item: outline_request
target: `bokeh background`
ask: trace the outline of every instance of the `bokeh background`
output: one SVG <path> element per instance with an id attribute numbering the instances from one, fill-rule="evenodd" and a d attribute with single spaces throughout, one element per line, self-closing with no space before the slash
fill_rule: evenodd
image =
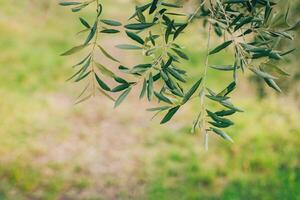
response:
<path id="1" fill-rule="evenodd" d="M 78 61 L 78 55 L 62 59 L 59 54 L 80 42 L 82 38 L 74 34 L 81 29 L 77 14 L 71 13 L 68 9 L 59 7 L 56 0 L 0 0 L 0 200 L 47 199 L 70 200 L 76 199 L 97 200 L 132 199 L 145 200 L 200 200 L 204 199 L 247 200 L 259 199 L 267 200 L 300 199 L 300 160 L 299 67 L 299 50 L 282 64 L 293 76 L 281 80 L 281 85 L 285 88 L 283 94 L 275 94 L 271 89 L 264 87 L 248 72 L 240 78 L 239 87 L 233 98 L 234 102 L 247 112 L 233 117 L 237 125 L 227 131 L 235 139 L 235 144 L 230 144 L 213 135 L 209 139 L 209 152 L 204 151 L 202 134 L 190 134 L 190 128 L 198 107 L 197 102 L 188 105 L 166 126 L 159 126 L 159 119 L 151 120 L 151 114 L 144 110 L 155 105 L 137 99 L 134 92 L 119 109 L 113 109 L 113 103 L 100 95 L 79 105 L 73 105 L 82 85 L 64 81 L 74 72 L 70 66 Z M 206 36 L 200 22 L 194 24 L 188 29 L 192 34 L 180 39 L 191 59 L 182 66 L 191 74 L 190 84 L 201 75 L 204 63 Z M 134 7 L 131 0 L 105 0 L 104 15 L 110 18 L 117 19 L 125 23 Z M 101 38 L 103 45 L 125 64 L 135 63 L 141 56 L 116 49 L 114 45 L 130 41 L 120 35 Z M 232 75 L 208 70 L 209 86 L 217 90 L 230 81 Z M 231 62 L 231 52 L 226 51 L 222 54 L 211 57 L 212 63 L 227 64 Z M 300 10 L 299 1 L 292 0 L 293 19 L 295 22 Z M 104 58 L 98 58 L 113 70 L 118 67 Z M 94 13 L 92 9 L 87 9 L 83 14 L 91 19 Z M 214 38 L 213 43 L 218 45 L 219 39 Z M 187 7 L 187 12 L 194 9 Z M 292 44 L 299 44 L 299 39 Z"/>

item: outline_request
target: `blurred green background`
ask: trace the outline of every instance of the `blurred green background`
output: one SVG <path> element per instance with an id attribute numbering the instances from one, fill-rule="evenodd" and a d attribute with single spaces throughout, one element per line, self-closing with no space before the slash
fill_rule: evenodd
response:
<path id="1" fill-rule="evenodd" d="M 74 35 L 80 28 L 78 15 L 58 6 L 56 0 L 0 0 L 0 165 L 0 199 L 17 200 L 30 199 L 75 199 L 98 200 L 102 199 L 197 200 L 201 199 L 250 200 L 300 199 L 300 138 L 299 89 L 299 61 L 292 57 L 284 65 L 286 69 L 294 74 L 289 81 L 283 79 L 282 83 L 286 85 L 285 93 L 279 96 L 266 87 L 267 97 L 261 98 L 257 95 L 255 83 L 249 81 L 250 72 L 241 77 L 238 90 L 233 98 L 234 102 L 246 111 L 233 118 L 237 125 L 227 131 L 235 139 L 235 144 L 230 144 L 213 135 L 209 139 L 209 152 L 204 151 L 202 134 L 191 135 L 190 128 L 198 107 L 197 102 L 186 106 L 168 126 L 160 126 L 157 119 L 151 120 L 151 115 L 144 110 L 154 105 L 140 101 L 133 95 L 117 110 L 113 109 L 113 103 L 100 95 L 79 105 L 73 105 L 82 85 L 64 81 L 72 74 L 71 65 L 78 61 L 78 56 L 63 58 L 58 55 L 80 41 L 81 37 Z M 193 36 L 181 37 L 181 42 L 186 45 L 190 60 L 182 65 L 194 78 L 198 78 L 203 70 L 206 38 L 202 26 L 196 24 L 189 28 Z M 119 0 L 111 1 L 105 0 L 105 15 L 125 22 L 134 7 L 130 0 Z M 102 38 L 102 42 L 107 49 L 127 64 L 133 63 L 140 56 L 118 50 L 113 47 L 127 39 L 120 36 Z M 232 78 L 230 74 L 218 73 L 210 70 L 208 74 L 210 86 L 214 89 L 219 89 Z M 232 61 L 230 51 L 223 54 L 211 57 L 210 61 L 214 63 L 227 64 Z M 114 70 L 118 66 L 98 57 Z M 93 17 L 93 10 L 86 10 L 83 15 Z M 295 6 L 295 14 L 300 13 Z M 214 45 L 220 41 L 215 38 Z"/>

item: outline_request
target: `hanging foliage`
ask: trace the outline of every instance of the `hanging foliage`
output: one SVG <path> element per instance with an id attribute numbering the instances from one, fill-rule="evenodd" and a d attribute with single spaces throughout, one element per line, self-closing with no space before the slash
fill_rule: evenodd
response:
<path id="1" fill-rule="evenodd" d="M 84 29 L 79 33 L 88 35 L 81 45 L 74 47 L 61 55 L 65 56 L 74 54 L 85 49 L 88 53 L 78 64 L 74 65 L 76 71 L 70 80 L 88 82 L 79 97 L 78 102 L 82 102 L 92 96 L 98 91 L 113 101 L 116 108 L 125 100 L 134 87 L 140 87 L 140 99 L 145 98 L 149 101 L 157 101 L 161 106 L 147 110 L 157 114 L 164 113 L 160 124 L 167 123 L 188 103 L 193 99 L 198 98 L 200 102 L 197 116 L 193 124 L 193 131 L 199 127 L 207 138 L 208 133 L 213 133 L 228 141 L 233 142 L 230 136 L 226 133 L 225 129 L 235 124 L 228 117 L 244 111 L 232 103 L 230 95 L 235 91 L 238 81 L 238 72 L 248 70 L 257 76 L 277 92 L 282 92 L 276 81 L 278 75 L 289 75 L 276 64 L 294 50 L 292 49 L 282 50 L 277 47 L 280 40 L 293 40 L 292 31 L 298 28 L 300 23 L 288 24 L 289 7 L 284 12 L 275 14 L 274 11 L 278 5 L 277 1 L 273 0 L 200 0 L 193 14 L 185 14 L 183 6 L 167 0 L 152 0 L 145 4 L 136 6 L 134 13 L 129 18 L 129 22 L 125 25 L 113 19 L 106 19 L 102 17 L 103 6 L 100 0 L 90 0 L 88 1 L 61 1 L 59 5 L 71 7 L 72 12 L 79 12 L 88 6 L 94 6 L 96 10 L 94 21 L 88 21 L 81 16 L 79 19 Z M 203 20 L 203 29 L 207 30 L 208 35 L 206 60 L 203 62 L 205 66 L 203 74 L 191 87 L 187 87 L 186 81 L 189 77 L 187 72 L 181 68 L 183 60 L 189 59 L 183 48 L 176 40 L 180 37 L 188 37 L 189 32 L 188 26 L 196 20 Z M 132 41 L 128 44 L 118 44 L 116 48 L 133 51 L 141 51 L 143 56 L 148 57 L 151 62 L 145 63 L 139 63 L 134 66 L 123 66 L 120 59 L 111 54 L 101 43 L 101 34 L 118 34 L 121 32 Z M 224 85 L 224 89 L 220 91 L 215 91 L 205 86 L 208 78 L 207 73 L 209 69 L 233 73 L 233 81 L 228 85 Z M 209 56 L 223 51 L 228 48 L 233 52 L 234 62 L 224 66 L 217 65 L 209 62 Z M 107 67 L 95 60 L 95 55 L 100 53 L 108 59 L 119 64 L 119 76 L 113 72 Z M 220 105 L 220 110 L 212 111 L 207 105 L 206 100 L 215 102 Z M 219 45 L 212 46 L 210 40 L 211 34 L 215 34 L 221 38 Z M 115 84 L 110 86 L 106 81 L 111 78 Z M 113 92 L 119 94 L 115 100 L 112 96 Z"/>

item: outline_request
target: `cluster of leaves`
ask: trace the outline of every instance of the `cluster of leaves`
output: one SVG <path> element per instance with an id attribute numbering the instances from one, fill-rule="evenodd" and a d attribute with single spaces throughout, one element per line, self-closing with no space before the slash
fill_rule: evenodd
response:
<path id="1" fill-rule="evenodd" d="M 134 13 L 129 19 L 129 23 L 120 28 L 122 24 L 115 20 L 101 19 L 102 5 L 98 0 L 91 0 L 86 2 L 72 1 L 64 1 L 59 4 L 65 6 L 71 6 L 73 12 L 78 12 L 90 4 L 97 5 L 97 14 L 92 26 L 83 18 L 79 19 L 85 29 L 79 33 L 88 32 L 87 37 L 83 44 L 73 48 L 61 55 L 70 55 L 86 48 L 91 48 L 90 52 L 84 59 L 74 66 L 81 68 L 70 78 L 77 82 L 90 77 L 89 81 L 80 96 L 79 102 L 88 99 L 94 94 L 96 89 L 115 102 L 115 107 L 119 106 L 126 98 L 134 86 L 141 86 L 140 98 L 146 97 L 149 101 L 156 100 L 163 105 L 147 110 L 156 112 L 155 116 L 160 113 L 166 112 L 160 123 L 163 124 L 171 120 L 181 107 L 197 96 L 200 100 L 199 113 L 194 121 L 193 130 L 199 127 L 206 135 L 210 132 L 214 132 L 226 140 L 233 141 L 223 129 L 235 124 L 227 117 L 243 110 L 231 103 L 229 95 L 235 90 L 238 79 L 238 71 L 249 70 L 265 81 L 267 85 L 281 93 L 281 90 L 275 81 L 277 79 L 276 74 L 283 75 L 289 75 L 275 63 L 294 50 L 282 51 L 277 49 L 278 42 L 283 39 L 293 40 L 293 36 L 289 32 L 298 27 L 299 23 L 292 25 L 287 24 L 289 9 L 282 15 L 273 15 L 273 11 L 277 4 L 274 0 L 202 0 L 193 14 L 184 14 L 182 6 L 165 0 L 153 0 L 145 4 L 136 7 Z M 180 66 L 183 60 L 189 59 L 180 44 L 176 43 L 176 39 L 183 34 L 189 24 L 198 19 L 204 21 L 204 28 L 208 26 L 209 35 L 207 57 L 203 76 L 189 88 L 185 89 L 187 74 Z M 95 50 L 99 49 L 102 54 L 112 61 L 120 63 L 99 44 L 99 34 L 115 34 L 125 30 L 126 36 L 131 40 L 133 44 L 120 44 L 115 47 L 125 50 L 141 51 L 148 62 L 138 64 L 131 67 L 127 67 L 120 64 L 118 69 L 123 77 L 117 75 L 94 59 Z M 206 87 L 206 73 L 208 67 L 217 70 L 233 72 L 233 81 L 220 92 L 216 92 Z M 208 61 L 209 55 L 218 53 L 227 48 L 233 48 L 235 60 L 233 64 L 222 66 L 210 65 Z M 212 30 L 225 41 L 214 48 L 210 49 L 210 37 Z M 214 112 L 206 108 L 205 99 L 213 101 L 220 105 L 221 109 Z M 108 77 L 117 84 L 111 88 L 102 78 Z M 278 23 L 283 16 L 286 29 L 279 28 Z M 116 100 L 110 95 L 114 93 L 120 93 Z"/>

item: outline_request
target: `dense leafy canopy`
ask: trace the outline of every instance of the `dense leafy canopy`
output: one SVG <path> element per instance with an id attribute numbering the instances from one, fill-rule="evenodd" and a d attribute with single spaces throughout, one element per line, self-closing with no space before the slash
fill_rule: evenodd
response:
<path id="1" fill-rule="evenodd" d="M 84 49 L 89 49 L 88 54 L 74 67 L 79 70 L 70 78 L 78 82 L 87 79 L 87 84 L 79 97 L 78 102 L 82 102 L 95 94 L 96 90 L 115 102 L 115 108 L 123 102 L 134 87 L 141 87 L 140 98 L 146 97 L 149 101 L 156 100 L 163 105 L 148 110 L 157 114 L 164 112 L 165 114 L 160 124 L 168 123 L 178 111 L 187 103 L 196 97 L 200 99 L 199 113 L 194 121 L 193 131 L 199 127 L 206 136 L 210 132 L 214 133 L 231 142 L 232 138 L 223 130 L 235 124 L 228 117 L 242 110 L 231 103 L 230 95 L 236 88 L 238 81 L 238 71 L 249 70 L 262 79 L 269 86 L 278 92 L 282 92 L 276 81 L 278 75 L 289 75 L 276 64 L 294 49 L 281 50 L 278 46 L 280 40 L 293 40 L 291 32 L 299 27 L 299 22 L 292 25 L 288 23 L 289 13 L 289 8 L 282 12 L 277 14 L 273 12 L 278 4 L 276 0 L 205 0 L 199 1 L 194 13 L 190 14 L 185 14 L 183 7 L 168 0 L 152 0 L 145 4 L 136 6 L 135 11 L 129 18 L 129 22 L 125 25 L 115 20 L 102 18 L 103 5 L 100 0 L 83 1 L 62 1 L 59 5 L 71 7 L 73 12 L 78 12 L 88 6 L 96 6 L 96 13 L 94 21 L 89 22 L 82 17 L 79 19 L 84 29 L 81 33 L 88 33 L 82 45 L 74 47 L 62 54 L 64 56 L 74 54 Z M 186 30 L 189 25 L 196 20 L 202 20 L 204 29 L 208 30 L 207 53 L 204 74 L 190 88 L 186 87 L 187 72 L 180 68 L 181 61 L 189 59 L 181 46 L 176 41 Z M 138 64 L 132 67 L 122 66 L 120 61 L 103 48 L 99 41 L 99 34 L 116 34 L 125 31 L 125 35 L 133 42 L 129 44 L 120 44 L 115 47 L 125 50 L 141 51 L 145 57 L 149 57 L 151 62 Z M 217 92 L 206 87 L 207 71 L 208 67 L 216 70 L 233 72 L 233 81 L 221 91 Z M 234 61 L 231 65 L 221 66 L 209 63 L 209 55 L 215 54 L 229 48 L 233 50 Z M 108 59 L 120 64 L 119 69 L 121 75 L 117 75 L 108 68 L 94 59 L 95 54 L 100 52 Z M 214 33 L 224 40 L 215 47 L 210 47 L 210 36 Z M 222 109 L 218 111 L 212 111 L 206 106 L 205 99 L 216 102 Z M 108 78 L 115 82 L 115 86 L 109 85 L 104 81 Z M 118 98 L 114 99 L 110 94 L 119 93 Z"/>

